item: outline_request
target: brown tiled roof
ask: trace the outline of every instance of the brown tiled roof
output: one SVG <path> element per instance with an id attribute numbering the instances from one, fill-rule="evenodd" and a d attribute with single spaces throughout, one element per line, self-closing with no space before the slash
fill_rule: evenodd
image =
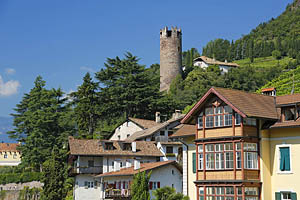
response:
<path id="1" fill-rule="evenodd" d="M 189 112 L 181 122 L 182 123 L 191 123 L 191 120 L 193 120 L 193 117 L 205 103 L 208 98 L 212 95 L 216 95 L 217 96 L 243 117 L 253 117 L 271 119 L 277 120 L 278 119 L 275 102 L 275 97 L 260 94 L 244 92 L 244 91 L 229 89 L 220 88 L 216 88 L 212 87 Z"/>
<path id="2" fill-rule="evenodd" d="M 0 152 L 8 151 L 17 152 L 18 152 L 17 147 L 20 145 L 17 143 L 0 143 Z"/>
<path id="3" fill-rule="evenodd" d="M 140 126 L 145 129 L 158 125 L 159 124 L 154 121 L 155 120 L 150 120 L 135 118 L 129 118 L 129 120 L 139 125 Z"/>
<path id="4" fill-rule="evenodd" d="M 293 120 L 281 122 L 277 122 L 273 125 L 269 128 L 280 128 L 295 127 L 299 127 L 300 125 L 300 118 L 299 118 L 295 121 Z"/>
<path id="5" fill-rule="evenodd" d="M 185 115 L 181 114 L 178 118 L 173 118 L 169 120 L 162 123 L 160 123 L 155 126 L 149 128 L 145 130 L 139 131 L 134 133 L 125 140 L 131 141 L 133 141 L 135 140 L 144 138 L 148 136 L 150 136 L 164 128 L 174 122 L 180 121 Z"/>
<path id="6" fill-rule="evenodd" d="M 233 67 L 238 67 L 240 66 L 236 63 L 223 62 L 212 59 L 205 56 L 201 56 L 199 57 L 194 59 L 194 61 L 202 60 L 203 61 L 208 64 L 215 65 L 221 65 Z"/>
<path id="7" fill-rule="evenodd" d="M 181 128 L 174 133 L 171 137 L 172 138 L 180 137 L 193 136 L 196 134 L 196 129 L 195 125 L 184 124 Z"/>
<path id="8" fill-rule="evenodd" d="M 172 164 L 174 165 L 182 171 L 181 169 L 176 162 L 177 161 L 164 161 L 160 162 L 144 163 L 143 162 L 140 166 L 140 169 L 136 170 L 134 170 L 134 167 L 132 167 L 120 169 L 120 171 L 113 172 L 109 172 L 102 174 L 101 174 L 96 177 L 100 177 L 117 176 L 131 176 L 136 174 L 140 172 L 152 170 L 156 168 L 162 167 L 167 165 Z"/>
<path id="9" fill-rule="evenodd" d="M 135 152 L 130 151 L 132 150 L 123 150 L 120 145 L 121 141 L 98 140 L 94 139 L 74 139 L 73 137 L 69 137 L 69 142 L 70 154 L 73 155 L 96 155 L 100 156 L 107 155 L 131 156 L 150 156 L 159 157 L 164 155 L 159 151 L 154 142 L 142 141 L 136 141 L 136 145 L 137 151 Z M 111 143 L 113 143 L 114 149 L 115 150 L 104 150 L 103 144 L 106 142 Z"/>
<path id="10" fill-rule="evenodd" d="M 300 94 L 298 93 L 299 94 L 294 94 L 281 96 L 277 96 L 276 99 L 276 104 L 279 105 L 295 104 L 300 102 Z"/>

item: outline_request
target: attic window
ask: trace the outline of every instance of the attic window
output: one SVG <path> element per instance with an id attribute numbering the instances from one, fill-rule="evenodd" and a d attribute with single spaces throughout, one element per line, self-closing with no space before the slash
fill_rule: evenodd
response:
<path id="1" fill-rule="evenodd" d="M 292 107 L 288 108 L 285 108 L 283 111 L 284 117 L 284 121 L 294 120 L 295 118 L 295 109 L 294 107 L 290 108 Z"/>
<path id="2" fill-rule="evenodd" d="M 105 150 L 114 150 L 114 148 L 113 143 L 105 143 Z"/>

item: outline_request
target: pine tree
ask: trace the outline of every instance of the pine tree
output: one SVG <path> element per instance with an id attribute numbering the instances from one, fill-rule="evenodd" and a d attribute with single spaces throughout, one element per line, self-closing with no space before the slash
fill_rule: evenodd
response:
<path id="1" fill-rule="evenodd" d="M 93 138 L 93 135 L 97 125 L 97 121 L 100 117 L 99 110 L 99 106 L 101 103 L 100 97 L 100 93 L 96 90 L 98 90 L 98 84 L 94 82 L 93 81 L 89 73 L 88 73 L 84 76 L 82 85 L 78 87 L 77 91 L 72 93 L 71 96 L 73 100 L 72 104 L 75 105 L 74 112 L 76 122 L 78 127 L 78 131 L 80 136 L 86 138 Z"/>
<path id="2" fill-rule="evenodd" d="M 132 186 L 131 187 L 132 200 L 150 200 L 149 185 L 149 181 L 151 176 L 151 172 L 148 173 L 147 174 L 145 170 L 144 172 L 139 172 L 138 174 L 134 175 L 133 182 Z"/>
<path id="3" fill-rule="evenodd" d="M 35 85 L 28 94 L 25 94 L 22 100 L 15 109 L 16 113 L 11 115 L 14 117 L 14 123 L 15 129 L 9 133 L 11 137 L 19 141 L 23 144 L 19 147 L 22 153 L 22 164 L 28 167 L 31 167 L 35 170 L 42 170 L 41 165 L 51 155 L 51 151 L 54 145 L 57 145 L 61 148 L 66 143 L 68 134 L 70 134 L 72 127 L 68 126 L 68 123 L 63 119 L 67 112 L 67 107 L 64 106 L 65 101 L 62 97 L 63 93 L 60 89 L 55 90 L 55 89 L 48 90 L 44 88 L 45 83 L 39 75 L 35 81 Z"/>

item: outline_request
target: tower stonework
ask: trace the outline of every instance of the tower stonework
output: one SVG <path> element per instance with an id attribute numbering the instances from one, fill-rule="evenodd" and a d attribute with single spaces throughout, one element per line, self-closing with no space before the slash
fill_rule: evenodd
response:
<path id="1" fill-rule="evenodd" d="M 177 29 L 177 27 L 173 28 L 172 26 L 171 30 L 168 30 L 168 27 L 166 27 L 160 30 L 160 91 L 168 91 L 170 87 L 172 81 L 177 75 L 182 73 L 182 35 L 181 28 Z"/>

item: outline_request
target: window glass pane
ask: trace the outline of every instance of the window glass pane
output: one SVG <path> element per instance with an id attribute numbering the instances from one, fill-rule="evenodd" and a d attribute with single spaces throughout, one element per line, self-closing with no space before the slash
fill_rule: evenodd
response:
<path id="1" fill-rule="evenodd" d="M 203 168 L 203 153 L 200 153 L 199 156 L 199 161 L 198 166 L 199 170 L 202 170 Z"/>
<path id="2" fill-rule="evenodd" d="M 245 195 L 258 195 L 258 188 L 254 187 L 245 187 Z"/>
<path id="3" fill-rule="evenodd" d="M 233 150 L 233 144 L 231 143 L 225 143 L 225 150 Z"/>
<path id="4" fill-rule="evenodd" d="M 282 147 L 278 148 L 280 149 L 280 171 L 290 171 L 290 148 L 288 147 Z"/>
<path id="5" fill-rule="evenodd" d="M 216 187 L 216 195 L 223 195 L 224 193 L 224 187 Z"/>
<path id="6" fill-rule="evenodd" d="M 241 124 L 241 116 L 237 113 L 235 113 L 235 124 L 237 125 Z"/>
<path id="7" fill-rule="evenodd" d="M 207 194 L 209 195 L 213 195 L 214 193 L 214 187 L 207 187 Z"/>
<path id="8" fill-rule="evenodd" d="M 215 147 L 215 151 L 218 152 L 223 152 L 224 146 L 223 144 L 216 144 Z"/>
<path id="9" fill-rule="evenodd" d="M 226 126 L 231 126 L 232 124 L 232 114 L 225 114 L 224 117 L 225 117 L 224 124 Z"/>
<path id="10" fill-rule="evenodd" d="M 207 128 L 213 127 L 213 116 L 206 116 L 206 122 L 205 120 L 206 123 L 205 124 Z"/>
<path id="11" fill-rule="evenodd" d="M 222 114 L 223 112 L 223 107 L 216 107 L 214 108 L 215 114 Z"/>
<path id="12" fill-rule="evenodd" d="M 236 165 L 237 169 L 241 169 L 241 161 L 242 163 L 241 158 L 241 152 L 236 152 Z"/>
<path id="13" fill-rule="evenodd" d="M 214 150 L 214 145 L 212 144 L 206 144 L 205 147 L 206 152 L 213 152 Z"/>
<path id="14" fill-rule="evenodd" d="M 213 114 L 213 109 L 214 108 L 210 107 L 205 109 L 205 114 L 207 115 L 209 115 Z"/>
<path id="15" fill-rule="evenodd" d="M 227 113 L 232 113 L 232 108 L 228 106 L 224 106 L 224 112 Z"/>
<path id="16" fill-rule="evenodd" d="M 203 152 L 203 145 L 198 145 L 198 152 Z"/>
<path id="17" fill-rule="evenodd" d="M 241 150 L 241 143 L 236 143 L 236 149 L 237 151 Z"/>
<path id="18" fill-rule="evenodd" d="M 199 190 L 199 194 L 204 194 L 204 187 L 200 187 Z"/>
<path id="19" fill-rule="evenodd" d="M 215 168 L 218 169 L 224 169 L 224 153 L 216 153 L 216 159 Z"/>
<path id="20" fill-rule="evenodd" d="M 232 187 L 226 187 L 226 195 L 230 194 L 234 195 L 234 188 Z"/>
<path id="21" fill-rule="evenodd" d="M 214 158 L 214 153 L 207 153 L 206 156 L 206 169 L 214 169 L 214 161 L 215 163 Z"/>
<path id="22" fill-rule="evenodd" d="M 225 155 L 225 160 L 226 158 L 225 164 L 225 168 L 228 169 L 232 169 L 233 167 L 233 152 L 226 152 Z"/>
<path id="23" fill-rule="evenodd" d="M 236 188 L 237 192 L 237 195 L 242 195 L 242 187 L 238 187 Z"/>
<path id="24" fill-rule="evenodd" d="M 198 119 L 198 128 L 202 128 L 203 126 L 203 116 L 199 116 Z"/>
<path id="25" fill-rule="evenodd" d="M 219 115 L 215 116 L 215 127 L 218 127 L 223 126 L 223 115 Z"/>

